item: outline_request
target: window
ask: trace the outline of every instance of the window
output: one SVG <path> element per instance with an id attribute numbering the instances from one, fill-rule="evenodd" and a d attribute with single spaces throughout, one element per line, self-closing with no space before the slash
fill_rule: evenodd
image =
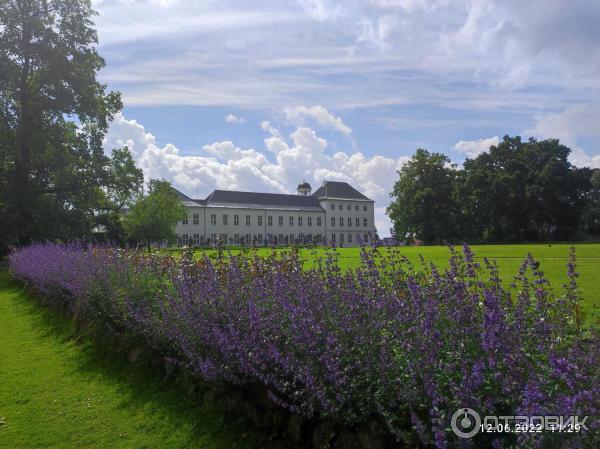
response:
<path id="1" fill-rule="evenodd" d="M 298 218 L 298 226 L 301 227 L 303 226 L 303 218 L 304 217 L 300 216 Z"/>
<path id="2" fill-rule="evenodd" d="M 269 215 L 267 218 L 267 225 L 269 226 L 273 226 L 273 217 Z"/>
<path id="3" fill-rule="evenodd" d="M 284 238 L 283 234 L 279 234 L 279 238 L 278 240 L 279 244 L 283 244 L 284 242 Z M 282 216 L 281 218 L 283 218 Z"/>
<path id="4" fill-rule="evenodd" d="M 188 223 L 188 216 L 187 216 L 182 220 L 182 224 L 184 225 L 187 225 Z"/>
<path id="5" fill-rule="evenodd" d="M 238 234 L 234 234 L 234 244 L 239 244 L 240 242 L 240 235 Z"/>
<path id="6" fill-rule="evenodd" d="M 331 239 L 331 240 L 334 244 L 336 241 L 336 234 L 332 234 Z"/>
<path id="7" fill-rule="evenodd" d="M 363 211 L 366 212 L 367 212 L 367 206 L 363 206 Z"/>
<path id="8" fill-rule="evenodd" d="M 359 243 L 360 243 L 361 240 L 360 235 L 359 233 L 356 233 L 356 242 Z"/>
<path id="9" fill-rule="evenodd" d="M 335 210 L 335 204 L 331 204 L 331 208 L 330 206 L 331 210 Z"/>
<path id="10" fill-rule="evenodd" d="M 347 223 L 348 227 L 351 227 L 352 226 L 352 222 L 351 217 L 348 217 L 347 219 Z"/>
<path id="11" fill-rule="evenodd" d="M 250 226 L 251 224 L 251 217 L 250 215 L 246 215 L 245 218 L 246 226 Z"/>
<path id="12" fill-rule="evenodd" d="M 289 243 L 292 244 L 293 244 L 295 240 L 295 236 L 294 234 L 290 234 L 289 237 Z"/>
<path id="13" fill-rule="evenodd" d="M 250 234 L 246 234 L 245 237 L 245 242 L 246 244 L 250 244 L 251 242 L 251 236 Z"/>
<path id="14" fill-rule="evenodd" d="M 357 211 L 357 213 L 360 209 L 360 208 L 357 204 L 355 207 L 355 211 Z"/>
<path id="15" fill-rule="evenodd" d="M 344 242 L 344 234 L 342 234 L 344 233 L 340 234 L 340 244 L 343 244 Z"/>
<path id="16" fill-rule="evenodd" d="M 319 243 L 321 243 L 321 234 L 316 234 L 315 237 L 314 242 L 318 244 Z"/>
<path id="17" fill-rule="evenodd" d="M 278 223 L 280 227 L 282 227 L 284 222 L 284 218 L 283 216 L 279 216 L 278 219 Z"/>
<path id="18" fill-rule="evenodd" d="M 310 216 L 308 217 L 307 218 L 307 226 L 310 227 L 312 226 L 312 217 Z"/>
<path id="19" fill-rule="evenodd" d="M 334 227 L 335 227 L 335 217 L 331 217 L 331 226 Z"/>
<path id="20" fill-rule="evenodd" d="M 338 207 L 339 210 L 343 210 L 343 204 L 339 204 Z"/>
<path id="21" fill-rule="evenodd" d="M 193 214 L 193 225 L 199 225 L 199 214 Z"/>
<path id="22" fill-rule="evenodd" d="M 211 225 L 216 226 L 216 214 L 211 214 Z"/>
<path id="23" fill-rule="evenodd" d="M 182 244 L 184 245 L 188 245 L 189 239 L 188 234 L 183 234 L 182 237 Z"/>
<path id="24" fill-rule="evenodd" d="M 262 215 L 257 217 L 258 221 L 257 219 L 258 223 L 258 226 L 262 226 L 263 222 L 262 218 L 263 219 Z"/>
<path id="25" fill-rule="evenodd" d="M 352 235 L 350 232 L 348 235 L 348 243 L 352 243 Z"/>
<path id="26" fill-rule="evenodd" d="M 226 244 L 228 239 L 228 235 L 225 233 L 220 235 L 221 242 L 224 244 Z"/>
<path id="27" fill-rule="evenodd" d="M 317 217 L 316 220 L 316 226 L 319 226 L 320 228 L 321 224 L 321 217 Z"/>
<path id="28" fill-rule="evenodd" d="M 356 227 L 360 227 L 360 218 L 358 217 L 357 216 L 355 220 L 356 226 Z"/>
<path id="29" fill-rule="evenodd" d="M 228 218 L 227 214 L 223 214 L 222 217 L 222 223 L 223 225 L 227 225 L 228 221 Z"/>
<path id="30" fill-rule="evenodd" d="M 363 220 L 363 225 L 364 227 L 368 227 L 368 220 L 369 219 L 365 218 Z"/>
<path id="31" fill-rule="evenodd" d="M 364 235 L 364 240 L 363 240 L 366 244 L 368 241 L 368 235 L 366 232 Z"/>
<path id="32" fill-rule="evenodd" d="M 339 217 L 339 226 L 342 227 L 344 226 L 344 219 L 343 217 Z"/>
<path id="33" fill-rule="evenodd" d="M 216 234 L 212 233 L 214 234 L 211 234 L 210 239 L 211 243 L 215 243 L 216 241 Z"/>
<path id="34" fill-rule="evenodd" d="M 289 227 L 293 227 L 294 225 L 294 218 L 295 217 L 291 216 L 289 218 Z"/>
<path id="35" fill-rule="evenodd" d="M 234 215 L 234 226 L 239 226 L 239 215 Z"/>
<path id="36" fill-rule="evenodd" d="M 200 235 L 198 234 L 194 234 L 193 237 L 193 242 L 195 245 L 199 245 L 200 243 Z"/>
<path id="37" fill-rule="evenodd" d="M 350 211 L 351 211 L 352 208 L 350 204 L 347 205 L 347 210 Z"/>
<path id="38" fill-rule="evenodd" d="M 258 244 L 262 244 L 263 240 L 263 236 L 264 235 L 261 234 L 257 235 L 257 240 Z M 258 217 L 261 218 L 263 217 Z"/>

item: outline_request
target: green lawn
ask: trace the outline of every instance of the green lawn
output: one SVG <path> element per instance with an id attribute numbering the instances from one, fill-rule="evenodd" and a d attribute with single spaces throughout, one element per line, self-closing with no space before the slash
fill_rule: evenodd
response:
<path id="1" fill-rule="evenodd" d="M 253 436 L 242 422 L 224 418 L 221 412 L 200 407 L 192 401 L 170 380 L 164 380 L 146 367 L 133 365 L 111 356 L 99 346 L 86 341 L 77 342 L 71 325 L 60 316 L 40 306 L 22 292 L 22 288 L 10 280 L 5 270 L 0 271 L 0 448 L 13 449 L 36 448 L 169 448 L 242 448 L 254 446 Z"/>
<path id="2" fill-rule="evenodd" d="M 555 291 L 562 292 L 562 286 L 566 282 L 567 260 L 571 244 L 515 244 L 513 245 L 476 245 L 471 247 L 478 260 L 488 257 L 497 261 L 502 279 L 507 286 L 513 281 L 512 277 L 516 274 L 523 259 L 530 253 L 541 263 L 541 267 Z M 577 257 L 577 271 L 580 275 L 578 282 L 584 302 L 584 308 L 590 320 L 600 306 L 600 244 L 575 244 Z M 400 247 L 400 252 L 411 260 L 415 265 L 419 264 L 419 254 L 423 255 L 427 261 L 433 262 L 439 266 L 444 267 L 448 265 L 449 249 L 445 246 L 422 246 L 420 247 Z M 355 267 L 360 263 L 359 248 L 338 248 L 338 263 L 342 269 Z M 313 260 L 312 249 L 302 249 L 302 256 L 306 262 L 306 266 L 310 266 Z M 198 250 L 194 257 L 201 257 L 205 252 L 212 256 L 215 250 Z M 266 254 L 271 250 L 267 248 L 260 248 L 258 254 Z M 323 255 L 325 249 L 317 248 L 317 255 Z M 239 250 L 231 250 L 235 253 Z"/>

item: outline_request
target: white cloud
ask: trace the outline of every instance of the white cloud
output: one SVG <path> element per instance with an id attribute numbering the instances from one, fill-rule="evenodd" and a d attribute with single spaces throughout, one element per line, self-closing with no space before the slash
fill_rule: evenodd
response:
<path id="1" fill-rule="evenodd" d="M 302 7 L 305 13 L 310 17 L 318 21 L 334 20 L 339 17 L 342 12 L 342 8 L 339 4 L 335 4 L 335 1 L 331 0 L 296 0 L 298 4 Z"/>
<path id="2" fill-rule="evenodd" d="M 226 123 L 235 124 L 242 124 L 246 122 L 246 118 L 239 116 L 237 116 L 231 113 L 229 113 L 229 114 L 225 116 L 225 121 Z"/>
<path id="3" fill-rule="evenodd" d="M 331 113 L 325 108 L 322 106 L 317 105 L 317 106 L 308 107 L 304 106 L 290 107 L 284 109 L 285 116 L 290 122 L 298 126 L 304 124 L 305 119 L 311 119 L 317 122 L 324 127 L 336 130 L 346 136 L 350 136 L 352 133 L 352 129 L 343 122 L 341 118 Z"/>
<path id="4" fill-rule="evenodd" d="M 543 99 L 553 107 L 569 98 L 596 95 L 600 86 L 600 26 L 600 2 L 595 1 L 495 0 L 350 0 L 343 2 L 332 0 L 299 0 L 295 2 L 241 2 L 232 0 L 187 2 L 168 0 L 96 0 L 100 52 L 108 61 L 101 78 L 120 90 L 127 105 L 185 104 L 278 109 L 291 104 L 324 104 L 335 110 L 356 105 L 405 104 L 409 102 L 436 106 L 442 103 L 472 110 L 473 104 L 492 110 L 527 99 L 538 106 L 540 93 L 553 91 Z M 507 90 L 513 90 L 514 96 L 501 95 Z"/>
<path id="5" fill-rule="evenodd" d="M 600 138 L 600 104 L 583 103 L 571 106 L 559 112 L 555 112 L 544 115 L 538 117 L 534 127 L 525 131 L 524 135 L 530 135 L 539 139 L 558 138 L 564 144 L 570 147 L 573 151 L 569 158 L 575 166 L 586 166 L 600 168 L 600 155 L 589 155 L 583 148 L 587 142 L 594 142 L 597 151 Z"/>
<path id="6" fill-rule="evenodd" d="M 600 168 L 600 155 L 589 155 L 584 151 L 578 148 L 574 148 L 572 152 L 569 159 L 572 164 L 576 166 L 581 167 Z"/>
<path id="7" fill-rule="evenodd" d="M 203 146 L 199 154 L 185 155 L 172 143 L 159 148 L 154 135 L 145 131 L 143 126 L 134 120 L 129 120 L 119 113 L 112 124 L 104 142 L 105 149 L 126 144 L 132 149 L 137 163 L 144 171 L 146 179 L 163 178 L 172 181 L 175 187 L 194 197 L 204 197 L 214 189 L 244 190 L 283 193 L 293 193 L 299 181 L 306 178 L 315 188 L 324 180 L 343 180 L 349 182 L 376 202 L 376 223 L 381 236 L 388 236 L 390 224 L 385 214 L 385 208 L 389 203 L 389 194 L 397 177 L 396 172 L 408 158 L 404 157 L 393 159 L 381 156 L 370 157 L 358 152 L 352 154 L 341 151 L 329 154 L 327 150 L 328 142 L 313 130 L 304 126 L 299 126 L 286 139 L 266 121 L 263 127 L 271 135 L 265 139 L 265 150 L 242 149 L 230 141 L 216 142 Z"/>
<path id="8" fill-rule="evenodd" d="M 499 144 L 500 140 L 497 136 L 481 139 L 477 140 L 473 140 L 469 141 L 461 140 L 454 145 L 453 149 L 459 152 L 465 154 L 469 158 L 474 158 L 483 153 L 488 151 L 491 146 L 495 146 Z"/>

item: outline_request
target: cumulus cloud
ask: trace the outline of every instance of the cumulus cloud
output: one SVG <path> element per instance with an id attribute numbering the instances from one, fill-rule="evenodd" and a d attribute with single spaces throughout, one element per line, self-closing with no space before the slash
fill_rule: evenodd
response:
<path id="1" fill-rule="evenodd" d="M 317 106 L 308 107 L 304 106 L 290 107 L 284 109 L 285 116 L 290 122 L 298 126 L 304 123 L 307 118 L 315 121 L 325 128 L 333 129 L 347 136 L 352 135 L 352 129 L 344 123 L 342 119 L 329 112 L 327 109 L 322 106 L 317 105 Z"/>
<path id="2" fill-rule="evenodd" d="M 235 124 L 242 124 L 246 122 L 246 118 L 239 116 L 237 116 L 231 113 L 229 113 L 229 114 L 225 116 L 225 121 L 226 123 Z"/>
<path id="3" fill-rule="evenodd" d="M 132 149 L 137 165 L 143 169 L 146 179 L 163 178 L 172 181 L 175 187 L 194 197 L 204 197 L 214 189 L 242 190 L 281 193 L 294 193 L 299 180 L 306 179 L 315 187 L 325 180 L 342 180 L 350 183 L 376 202 L 376 223 L 381 236 L 389 235 L 390 222 L 385 215 L 385 208 L 389 203 L 389 194 L 397 177 L 397 171 L 409 157 L 394 159 L 377 155 L 370 157 L 360 152 L 350 153 L 339 151 L 332 154 L 328 153 L 328 141 L 306 126 L 299 126 L 285 138 L 269 123 L 264 122 L 264 128 L 270 135 L 264 139 L 265 149 L 241 148 L 229 140 L 204 145 L 198 154 L 184 154 L 172 143 L 159 148 L 154 136 L 146 131 L 142 124 L 118 114 L 115 118 L 104 141 L 106 151 L 116 146 L 127 145 Z"/>
<path id="4" fill-rule="evenodd" d="M 533 128 L 527 130 L 523 133 L 540 139 L 557 138 L 564 144 L 568 146 L 573 150 L 570 159 L 574 165 L 600 168 L 600 155 L 590 155 L 582 148 L 588 144 L 596 145 L 594 150 L 598 150 L 598 142 L 600 138 L 600 104 L 583 103 L 571 106 L 561 111 L 549 113 L 538 117 Z"/>
<path id="5" fill-rule="evenodd" d="M 500 141 L 499 137 L 495 136 L 493 137 L 476 140 L 465 141 L 467 140 L 461 140 L 454 145 L 453 149 L 459 152 L 465 154 L 469 158 L 474 158 L 483 153 L 489 150 L 490 146 L 494 146 L 498 145 Z"/>

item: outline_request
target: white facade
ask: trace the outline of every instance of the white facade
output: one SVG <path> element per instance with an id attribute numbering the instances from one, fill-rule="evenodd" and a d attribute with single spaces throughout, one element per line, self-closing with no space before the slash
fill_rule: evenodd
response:
<path id="1" fill-rule="evenodd" d="M 358 246 L 361 241 L 367 242 L 374 238 L 377 232 L 374 223 L 374 202 L 345 183 L 327 182 L 311 196 L 306 194 L 307 182 L 299 185 L 299 195 L 264 194 L 248 192 L 214 191 L 206 200 L 193 200 L 182 194 L 182 199 L 188 211 L 188 219 L 178 223 L 176 229 L 179 245 L 204 245 L 219 241 L 228 245 L 262 246 L 267 245 L 288 245 L 293 243 L 312 244 L 334 243 L 338 246 Z"/>

